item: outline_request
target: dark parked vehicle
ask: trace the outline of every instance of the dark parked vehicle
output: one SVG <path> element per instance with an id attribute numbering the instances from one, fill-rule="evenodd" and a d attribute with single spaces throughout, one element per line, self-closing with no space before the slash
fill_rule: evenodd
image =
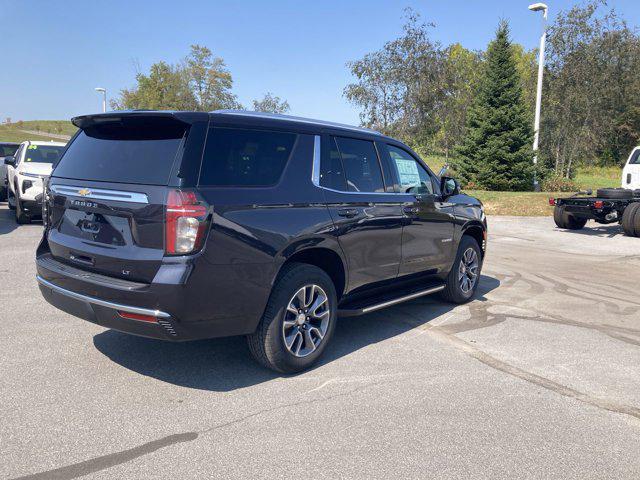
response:
<path id="1" fill-rule="evenodd" d="M 333 334 L 337 317 L 362 314 L 435 292 L 454 303 L 469 302 L 477 288 L 486 245 L 486 221 L 480 201 L 460 193 L 456 180 L 436 177 L 414 152 L 401 143 L 371 130 L 287 116 L 231 111 L 209 113 L 133 111 L 75 117 L 72 121 L 80 129 L 54 169 L 47 186 L 44 207 L 45 232 L 37 251 L 38 283 L 47 301 L 68 313 L 109 328 L 164 340 L 186 340 L 246 334 L 251 353 L 261 364 L 283 373 L 304 370 L 320 357 Z"/>

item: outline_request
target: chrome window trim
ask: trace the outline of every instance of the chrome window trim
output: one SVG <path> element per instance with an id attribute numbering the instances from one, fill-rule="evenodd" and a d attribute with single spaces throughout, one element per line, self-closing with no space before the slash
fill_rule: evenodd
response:
<path id="1" fill-rule="evenodd" d="M 314 150 L 313 154 L 312 175 L 312 181 L 315 186 L 320 187 L 320 173 L 321 151 L 321 139 L 320 135 L 314 135 Z"/>
<path id="2" fill-rule="evenodd" d="M 80 198 L 102 200 L 108 200 L 132 203 L 148 204 L 149 203 L 147 195 L 143 193 L 91 188 L 87 187 L 83 187 L 63 185 L 53 185 L 49 187 L 54 193 L 77 197 Z M 90 192 L 83 196 L 79 191 L 86 190 Z"/>
<path id="3" fill-rule="evenodd" d="M 121 311 L 143 315 L 153 316 L 159 318 L 168 318 L 171 316 L 167 313 L 162 311 L 124 305 L 103 300 L 81 294 L 65 289 L 54 284 L 37 275 L 36 278 L 40 284 L 55 291 L 60 294 L 78 300 L 113 309 Z"/>

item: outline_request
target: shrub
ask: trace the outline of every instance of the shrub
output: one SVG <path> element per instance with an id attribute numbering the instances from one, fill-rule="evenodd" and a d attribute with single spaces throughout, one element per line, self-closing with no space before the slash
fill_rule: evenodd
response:
<path id="1" fill-rule="evenodd" d="M 573 180 L 565 178 L 561 175 L 553 174 L 546 177 L 542 183 L 542 190 L 548 192 L 574 192 L 579 190 L 578 186 Z"/>

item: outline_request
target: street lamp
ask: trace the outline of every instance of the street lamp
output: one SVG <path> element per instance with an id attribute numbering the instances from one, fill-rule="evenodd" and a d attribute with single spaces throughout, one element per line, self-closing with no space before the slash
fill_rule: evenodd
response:
<path id="1" fill-rule="evenodd" d="M 102 108 L 103 113 L 106 112 L 106 89 L 101 87 L 97 87 L 96 86 L 95 91 L 103 94 L 103 110 Z"/>
<path id="2" fill-rule="evenodd" d="M 534 191 L 540 191 L 540 187 L 537 178 L 538 147 L 539 143 L 540 114 L 541 110 L 541 101 L 544 65 L 544 60 L 546 36 L 546 24 L 548 13 L 548 6 L 542 2 L 529 5 L 529 10 L 536 12 L 543 11 L 543 23 L 542 34 L 540 39 L 537 86 L 534 127 L 534 138 L 533 147 L 534 157 L 533 161 L 534 165 L 534 174 L 533 183 Z"/>

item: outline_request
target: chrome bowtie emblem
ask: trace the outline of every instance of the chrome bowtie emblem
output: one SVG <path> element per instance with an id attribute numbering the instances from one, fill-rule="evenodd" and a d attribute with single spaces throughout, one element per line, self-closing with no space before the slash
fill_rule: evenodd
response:
<path id="1" fill-rule="evenodd" d="M 87 189 L 88 188 L 84 188 L 80 190 L 79 189 L 77 193 L 82 196 L 86 196 L 91 194 L 92 193 L 91 190 Z"/>

